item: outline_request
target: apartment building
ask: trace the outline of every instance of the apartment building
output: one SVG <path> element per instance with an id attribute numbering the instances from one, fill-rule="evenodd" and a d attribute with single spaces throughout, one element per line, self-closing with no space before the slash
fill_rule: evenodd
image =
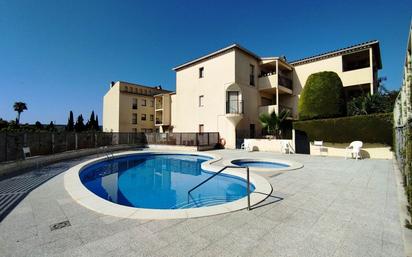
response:
<path id="1" fill-rule="evenodd" d="M 309 75 L 313 73 L 324 71 L 334 71 L 339 75 L 343 83 L 345 94 L 348 98 L 368 92 L 372 94 L 377 91 L 378 83 L 378 70 L 382 68 L 379 44 L 378 40 L 363 43 L 291 62 L 282 57 L 260 57 L 252 52 L 237 44 L 232 45 L 178 66 L 173 69 L 176 73 L 176 94 L 162 94 L 155 96 L 162 108 L 162 115 L 157 115 L 157 126 L 174 132 L 219 132 L 221 137 L 225 139 L 227 148 L 235 148 L 244 137 L 252 137 L 259 136 L 262 128 L 258 120 L 259 113 L 277 111 L 288 108 L 291 112 L 291 118 L 298 118 L 297 105 L 300 94 Z M 163 115 L 165 108 L 171 116 Z"/>
<path id="2" fill-rule="evenodd" d="M 149 87 L 120 81 L 111 83 L 109 91 L 104 97 L 103 126 L 104 131 L 123 132 L 218 132 L 226 143 L 225 148 L 235 148 L 246 138 L 253 138 L 261 135 L 262 128 L 257 117 L 262 113 L 280 112 L 283 108 L 290 110 L 290 119 L 298 119 L 297 107 L 300 94 L 309 76 L 314 73 L 324 71 L 332 71 L 338 74 L 343 83 L 345 95 L 348 99 L 364 93 L 374 94 L 378 89 L 378 70 L 382 68 L 379 41 L 370 41 L 363 43 L 290 62 L 284 57 L 261 57 L 238 44 L 234 44 L 178 66 L 173 69 L 176 73 L 176 92 L 172 92 L 156 87 Z"/>
<path id="3" fill-rule="evenodd" d="M 120 81 L 115 82 L 111 82 L 110 87 L 103 100 L 103 131 L 108 132 L 155 132 L 155 95 L 166 93 L 170 93 L 170 91 L 164 90 L 159 86 L 152 87 Z"/>

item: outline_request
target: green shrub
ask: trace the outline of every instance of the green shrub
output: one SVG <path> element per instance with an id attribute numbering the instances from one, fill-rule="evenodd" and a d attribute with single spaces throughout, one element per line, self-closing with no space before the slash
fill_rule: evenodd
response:
<path id="1" fill-rule="evenodd" d="M 293 123 L 294 129 L 306 132 L 306 133 L 311 141 L 316 140 L 322 140 L 326 142 L 337 143 L 347 143 L 358 140 L 367 143 L 380 143 L 392 146 L 393 139 L 392 132 L 393 122 L 392 113 L 381 114 L 363 115 L 347 117 L 301 121 L 297 121 Z"/>
<path id="2" fill-rule="evenodd" d="M 303 89 L 300 97 L 298 105 L 299 119 L 301 120 L 336 117 L 345 115 L 345 102 L 343 92 L 343 87 L 342 82 L 338 75 L 334 72 L 325 71 L 323 72 L 315 73 L 309 76 Z"/>
<path id="3" fill-rule="evenodd" d="M 347 112 L 348 116 L 355 115 L 364 115 L 376 113 L 383 113 L 392 112 L 394 106 L 395 98 L 394 96 L 397 91 L 392 91 L 385 93 L 377 93 L 372 95 L 370 94 L 360 96 L 353 99 L 347 103 Z"/>

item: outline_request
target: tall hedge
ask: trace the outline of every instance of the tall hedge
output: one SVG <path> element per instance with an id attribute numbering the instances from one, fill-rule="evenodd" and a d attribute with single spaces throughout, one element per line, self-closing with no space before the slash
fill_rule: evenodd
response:
<path id="1" fill-rule="evenodd" d="M 359 140 L 365 143 L 380 143 L 392 146 L 393 140 L 392 132 L 393 124 L 393 113 L 385 113 L 381 114 L 361 115 L 356 116 L 337 118 L 322 119 L 302 121 L 297 121 L 293 123 L 294 130 L 305 131 L 311 141 L 316 140 L 322 140 L 326 142 L 337 143 L 348 143 Z"/>
<path id="2" fill-rule="evenodd" d="M 299 119 L 302 120 L 324 118 L 344 116 L 346 112 L 345 107 L 345 102 L 343 92 L 343 85 L 341 80 L 335 72 L 326 71 L 322 72 L 316 73 L 310 75 L 307 80 L 301 94 L 298 105 Z"/>

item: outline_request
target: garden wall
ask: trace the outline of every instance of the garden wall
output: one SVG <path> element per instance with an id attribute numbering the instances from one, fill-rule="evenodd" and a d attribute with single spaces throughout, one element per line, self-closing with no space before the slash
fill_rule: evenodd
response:
<path id="1" fill-rule="evenodd" d="M 326 119 L 322 119 L 293 122 L 294 129 L 302 131 L 306 133 L 310 141 L 319 140 L 332 143 L 346 143 L 348 144 L 353 141 L 361 141 L 365 143 L 382 144 L 388 146 L 392 146 L 393 142 L 393 120 L 392 113 L 387 113 L 383 114 L 379 114 L 363 115 L 347 117 Z"/>

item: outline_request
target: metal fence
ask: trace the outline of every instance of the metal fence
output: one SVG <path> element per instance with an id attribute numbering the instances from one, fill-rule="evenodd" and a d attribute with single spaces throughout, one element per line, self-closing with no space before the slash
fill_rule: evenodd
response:
<path id="1" fill-rule="evenodd" d="M 411 134 L 412 130 L 412 120 L 403 126 L 397 127 L 394 128 L 394 145 L 393 147 L 398 164 L 403 176 L 403 181 L 404 185 L 408 185 L 412 184 L 412 175 L 410 171 L 412 166 L 412 158 L 411 154 L 412 146 L 411 147 L 412 141 L 411 143 L 412 138 Z"/>
<path id="2" fill-rule="evenodd" d="M 135 145 L 141 147 L 151 144 L 180 145 L 185 146 L 196 146 L 198 150 L 207 150 L 215 148 L 219 141 L 219 133 L 126 133 L 87 132 L 78 133 L 68 132 L 0 132 L 0 162 L 23 159 L 23 147 L 29 147 L 32 156 L 52 154 L 73 150 L 116 145 Z"/>
<path id="3" fill-rule="evenodd" d="M 215 148 L 219 142 L 219 132 L 207 132 L 203 133 L 145 133 L 147 144 L 162 144 L 167 145 L 188 146 L 196 146 L 198 151 L 205 150 L 209 150 Z"/>

